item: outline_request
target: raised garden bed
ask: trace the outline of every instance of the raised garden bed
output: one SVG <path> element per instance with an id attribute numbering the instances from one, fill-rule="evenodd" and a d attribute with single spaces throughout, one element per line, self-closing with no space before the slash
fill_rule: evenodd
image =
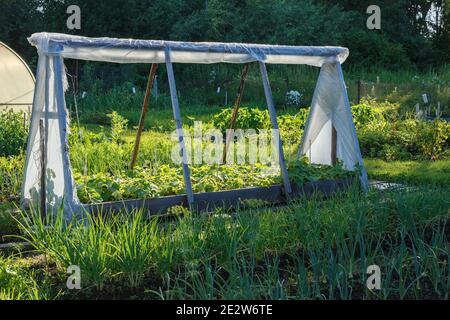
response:
<path id="1" fill-rule="evenodd" d="M 344 191 L 348 190 L 351 185 L 355 183 L 355 177 L 309 182 L 300 185 L 293 183 L 292 186 L 293 192 L 287 199 L 282 185 L 275 185 L 267 187 L 257 187 L 236 189 L 224 191 L 210 192 L 194 193 L 194 209 L 201 211 L 211 211 L 218 207 L 231 208 L 241 207 L 246 205 L 245 200 L 258 200 L 265 201 L 276 204 L 284 203 L 291 199 L 311 196 L 317 194 L 323 197 L 328 197 L 338 192 Z M 188 207 L 187 198 L 185 194 L 181 194 L 142 200 L 129 200 L 105 202 L 98 204 L 93 204 L 85 205 L 85 209 L 92 214 L 107 214 L 116 211 L 143 208 L 151 215 L 162 214 L 172 207 L 177 206 L 181 206 Z"/>

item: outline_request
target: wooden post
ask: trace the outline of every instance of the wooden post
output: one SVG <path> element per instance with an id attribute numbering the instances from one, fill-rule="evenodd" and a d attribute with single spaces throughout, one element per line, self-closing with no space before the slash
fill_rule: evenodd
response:
<path id="1" fill-rule="evenodd" d="M 77 94 L 78 92 L 78 71 L 79 69 L 78 64 L 78 60 L 76 59 L 75 61 L 74 82 L 73 81 L 74 93 Z"/>
<path id="2" fill-rule="evenodd" d="M 269 111 L 270 118 L 272 126 L 273 131 L 273 137 L 278 145 L 278 155 L 280 166 L 285 192 L 287 195 L 291 194 L 292 190 L 285 161 L 279 129 L 277 121 L 275 108 L 272 94 L 266 68 L 264 62 L 260 61 L 259 63 L 263 81 L 264 90 Z"/>
<path id="3" fill-rule="evenodd" d="M 235 124 L 237 117 L 238 109 L 239 109 L 242 97 L 246 79 L 247 79 L 249 69 L 249 65 L 250 64 L 246 63 L 243 68 L 240 83 L 238 89 L 237 95 L 235 100 L 231 118 L 228 129 L 226 133 L 226 139 L 223 151 L 223 156 L 222 163 L 225 164 L 230 141 L 232 135 L 231 133 L 231 129 L 234 129 Z"/>
<path id="4" fill-rule="evenodd" d="M 360 104 L 361 94 L 361 80 L 359 79 L 357 83 L 357 104 Z"/>
<path id="5" fill-rule="evenodd" d="M 145 122 L 146 112 L 147 114 L 151 93 L 158 66 L 157 63 L 152 64 L 148 79 L 146 90 L 139 122 L 138 129 L 136 135 L 134 146 L 130 163 L 130 169 L 134 168 L 139 150 L 141 137 Z"/>
<path id="6" fill-rule="evenodd" d="M 184 179 L 187 197 L 189 206 L 191 206 L 194 202 L 192 187 L 190 179 L 190 174 L 188 165 L 187 160 L 186 149 L 183 132 L 180 112 L 176 86 L 170 55 L 170 50 L 167 46 L 165 49 L 165 59 L 170 90 L 172 105 L 173 112 L 175 120 L 178 137 L 179 145 L 181 150 L 182 158 L 183 177 Z"/>
<path id="7" fill-rule="evenodd" d="M 43 218 L 46 216 L 46 149 L 45 142 L 46 138 L 44 125 L 44 121 L 42 118 L 39 123 L 40 145 L 40 153 L 41 158 L 40 165 L 41 172 L 40 173 L 40 213 Z"/>
<path id="8" fill-rule="evenodd" d="M 337 161 L 337 132 L 333 124 L 332 123 L 331 136 L 331 163 L 332 165 L 336 165 Z"/>

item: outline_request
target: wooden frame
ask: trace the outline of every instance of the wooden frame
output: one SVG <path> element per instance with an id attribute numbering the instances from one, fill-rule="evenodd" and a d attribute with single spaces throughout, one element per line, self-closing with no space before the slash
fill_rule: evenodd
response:
<path id="1" fill-rule="evenodd" d="M 165 211 L 171 207 L 179 205 L 198 210 L 210 210 L 218 207 L 235 208 L 246 200 L 255 199 L 277 203 L 285 202 L 294 197 L 298 197 L 302 195 L 310 196 L 314 193 L 319 192 L 326 196 L 330 195 L 340 190 L 346 190 L 354 179 L 347 179 L 320 181 L 299 186 L 290 182 L 286 165 L 270 84 L 265 63 L 259 62 L 265 95 L 273 131 L 273 138 L 277 146 L 278 157 L 283 183 L 282 185 L 275 185 L 268 187 L 243 188 L 224 191 L 200 193 L 193 193 L 187 159 L 178 98 L 174 74 L 170 56 L 170 48 L 165 48 L 165 58 L 173 111 L 181 154 L 182 160 L 183 176 L 186 190 L 186 194 L 167 196 L 144 200 L 130 200 L 109 202 L 93 205 L 83 205 L 87 211 L 93 213 L 109 212 L 123 209 L 130 210 L 138 208 L 145 208 L 151 214 L 156 214 Z M 157 64 L 152 64 L 149 76 L 138 129 L 130 167 L 134 166 L 138 153 L 140 137 L 142 133 L 145 117 L 148 107 L 152 85 L 156 74 Z M 248 74 L 249 64 L 245 64 L 243 69 L 230 123 L 229 128 L 233 130 L 240 104 L 246 79 Z M 337 145 L 337 133 L 333 124 L 331 133 L 332 143 L 330 153 L 332 165 L 336 163 L 337 159 L 336 149 Z M 224 163 L 228 148 L 229 136 L 227 131 L 226 142 L 224 149 Z"/>
<path id="2" fill-rule="evenodd" d="M 38 127 L 41 133 L 41 174 L 40 178 L 41 208 L 44 214 L 51 199 L 46 198 L 46 170 L 58 168 L 58 174 L 64 174 L 64 187 L 58 187 L 58 200 L 69 199 L 68 203 L 73 204 L 75 208 L 80 205 L 76 198 L 76 192 L 73 181 L 68 153 L 66 111 L 63 86 L 63 58 L 84 59 L 92 58 L 92 50 L 101 50 L 105 47 L 134 50 L 139 54 L 130 59 L 130 63 L 152 63 L 143 104 L 136 138 L 129 167 L 134 168 L 138 154 L 142 132 L 158 64 L 165 62 L 167 71 L 173 114 L 175 121 L 182 164 L 186 194 L 146 200 L 134 200 L 105 203 L 93 206 L 83 204 L 83 207 L 92 210 L 103 208 L 133 207 L 140 203 L 154 211 L 156 205 L 159 209 L 178 204 L 203 210 L 218 206 L 234 207 L 246 199 L 259 199 L 274 202 L 286 201 L 312 188 L 311 190 L 320 185 L 320 189 L 329 184 L 333 186 L 330 190 L 341 186 L 335 181 L 326 181 L 300 186 L 290 183 L 280 135 L 272 93 L 265 63 L 301 63 L 319 65 L 329 57 L 344 59 L 349 55 L 347 48 L 333 47 L 304 47 L 214 43 L 188 43 L 165 41 L 114 39 L 101 38 L 86 42 L 86 38 L 52 34 L 32 35 L 30 42 L 42 50 L 40 39 L 46 39 L 46 48 L 43 56 L 46 66 L 45 91 L 45 108 Z M 193 193 L 176 85 L 172 63 L 213 63 L 217 62 L 236 63 L 236 60 L 244 65 L 229 127 L 234 128 L 244 89 L 250 62 L 258 62 L 261 73 L 264 91 L 273 131 L 272 141 L 277 144 L 277 153 L 282 179 L 282 184 L 264 188 L 247 188 L 205 193 Z M 63 154 L 62 162 L 63 170 L 47 160 L 48 154 L 48 116 L 49 111 L 58 113 L 58 123 Z M 337 131 L 332 125 L 330 158 L 333 164 L 337 162 Z M 341 88 L 345 98 L 345 105 L 349 104 L 339 59 L 337 62 Z M 119 62 L 127 62 L 120 56 L 106 56 L 96 61 Z M 198 53 L 210 56 L 213 60 L 201 60 L 192 59 L 192 55 L 185 56 L 185 53 Z M 49 100 L 56 98 L 56 110 L 49 110 Z M 227 134 L 223 157 L 226 161 L 229 138 Z M 216 53 L 227 54 L 226 60 L 218 59 Z M 54 78 L 54 88 L 49 88 L 51 74 Z M 359 145 L 354 138 L 355 148 L 360 156 Z M 28 194 L 23 191 L 23 197 L 29 200 Z M 51 89 L 54 89 L 54 97 L 50 96 Z M 357 136 L 354 127 L 351 135 Z M 310 57 L 302 60 L 298 57 Z M 28 143 L 40 143 L 36 140 Z M 37 170 L 34 166 L 29 170 Z M 153 52 L 147 56 L 147 52 Z M 40 98 L 44 98 L 41 92 Z"/>

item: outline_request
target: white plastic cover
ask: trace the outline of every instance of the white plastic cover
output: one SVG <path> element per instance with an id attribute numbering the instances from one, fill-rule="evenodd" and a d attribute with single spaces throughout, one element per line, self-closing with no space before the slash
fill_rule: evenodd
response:
<path id="1" fill-rule="evenodd" d="M 52 33 L 35 33 L 29 39 L 30 43 L 36 46 L 39 52 L 46 54 L 58 54 L 64 58 L 121 63 L 165 63 L 164 48 L 169 47 L 171 51 L 171 59 L 173 63 L 197 63 L 201 64 L 216 63 L 245 63 L 255 61 L 261 61 L 274 64 L 306 64 L 319 67 L 324 63 L 331 60 L 343 63 L 349 55 L 348 48 L 324 46 L 288 46 L 234 43 L 200 42 L 186 42 L 155 40 L 118 39 L 114 38 L 92 38 Z"/>
<path id="2" fill-rule="evenodd" d="M 63 203 L 69 219 L 73 213 L 82 207 L 75 192 L 75 185 L 72 174 L 68 150 L 68 123 L 67 119 L 68 113 L 65 105 L 64 94 L 66 87 L 65 75 L 63 68 L 62 58 L 58 56 L 52 56 L 40 55 L 37 68 L 37 78 L 32 111 L 26 158 L 25 177 L 22 187 L 22 206 L 39 208 L 40 190 L 41 163 L 44 159 L 46 166 L 45 181 L 46 190 L 47 210 L 49 212 L 58 209 Z M 43 121 L 46 139 L 45 146 L 46 157 L 42 160 L 40 122 Z"/>
<path id="3" fill-rule="evenodd" d="M 313 97 L 310 113 L 306 125 L 299 152 L 300 155 L 305 155 L 309 157 L 312 163 L 325 164 L 329 165 L 332 163 L 331 154 L 331 147 L 332 127 L 334 127 L 337 133 L 336 146 L 336 155 L 338 159 L 342 161 L 346 169 L 353 171 L 356 165 L 360 166 L 361 172 L 361 181 L 364 187 L 367 187 L 367 178 L 363 164 L 356 132 L 353 121 L 349 102 L 340 64 L 338 63 L 329 63 L 322 66 L 319 77 Z"/>
<path id="4" fill-rule="evenodd" d="M 6 108 L 14 110 L 21 110 L 28 111 L 32 104 L 35 81 L 32 73 L 25 62 L 20 58 L 21 57 L 5 44 L 0 41 L 0 110 Z"/>
<path id="5" fill-rule="evenodd" d="M 77 196 L 70 164 L 67 137 L 69 129 L 64 94 L 67 81 L 63 62 L 63 58 L 68 58 L 121 63 L 165 63 L 164 49 L 170 52 L 172 62 L 185 63 L 242 63 L 257 61 L 268 63 L 305 64 L 322 67 L 300 150 L 301 154 L 310 154 L 313 161 L 319 163 L 330 163 L 331 138 L 331 122 L 335 127 L 338 134 L 337 157 L 343 161 L 347 169 L 353 170 L 356 164 L 363 165 L 340 65 L 348 57 L 348 49 L 339 47 L 309 47 L 264 45 L 225 43 L 201 43 L 126 39 L 90 38 L 59 34 L 41 33 L 33 34 L 29 41 L 38 48 L 39 57 L 30 131 L 26 159 L 25 177 L 22 192 L 22 206 L 38 206 L 40 195 L 41 142 L 40 121 L 43 121 L 47 138 L 45 153 L 47 211 L 64 204 L 64 209 L 68 218 L 82 206 Z M 367 183 L 365 173 L 362 176 L 363 186 Z"/>

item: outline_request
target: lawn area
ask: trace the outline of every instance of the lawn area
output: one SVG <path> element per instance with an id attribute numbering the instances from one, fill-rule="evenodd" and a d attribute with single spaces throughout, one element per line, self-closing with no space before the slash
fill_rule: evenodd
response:
<path id="1" fill-rule="evenodd" d="M 450 159 L 434 161 L 386 161 L 378 159 L 365 159 L 364 162 L 370 179 L 376 179 L 394 182 L 405 182 L 413 184 L 427 184 L 450 185 Z"/>

